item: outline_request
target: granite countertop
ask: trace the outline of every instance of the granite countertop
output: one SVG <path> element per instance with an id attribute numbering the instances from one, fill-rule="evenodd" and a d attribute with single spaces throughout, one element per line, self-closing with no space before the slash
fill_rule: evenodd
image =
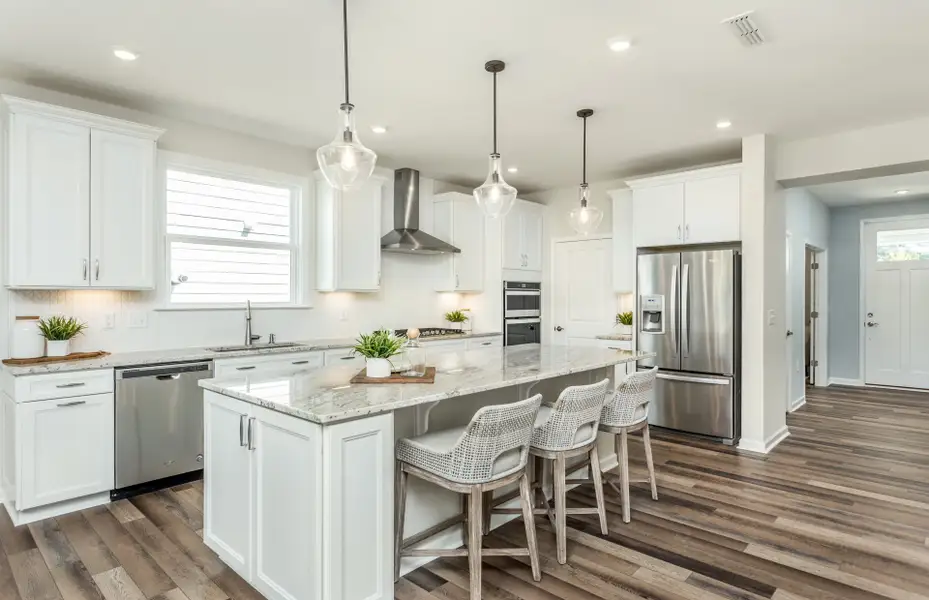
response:
<path id="1" fill-rule="evenodd" d="M 594 336 L 597 338 L 595 339 L 618 341 L 632 341 L 633 337 L 632 333 L 625 333 L 611 332 L 611 333 Z"/>
<path id="2" fill-rule="evenodd" d="M 354 338 L 331 338 L 299 341 L 297 346 L 281 347 L 263 347 L 259 349 L 225 352 L 216 352 L 203 347 L 116 353 L 97 359 L 71 361 L 23 366 L 3 366 L 3 370 L 10 375 L 17 376 L 108 368 L 221 359 L 273 354 L 279 354 L 349 348 L 355 344 Z M 485 332 L 481 333 L 467 333 L 438 336 L 422 339 L 423 343 L 439 341 L 501 336 L 501 332 Z"/>
<path id="3" fill-rule="evenodd" d="M 556 346 L 530 344 L 517 346 L 442 352 L 429 358 L 437 372 L 434 384 L 349 384 L 350 378 L 359 372 L 357 366 L 334 366 L 308 371 L 200 380 L 200 386 L 206 389 L 315 423 L 329 424 L 474 393 L 514 386 L 544 379 L 632 362 L 653 357 L 655 353 L 622 351 L 590 347 Z"/>

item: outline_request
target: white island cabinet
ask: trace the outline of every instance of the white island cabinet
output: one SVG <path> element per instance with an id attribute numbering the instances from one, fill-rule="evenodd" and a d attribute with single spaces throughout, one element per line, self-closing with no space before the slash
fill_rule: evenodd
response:
<path id="1" fill-rule="evenodd" d="M 319 369 L 202 380 L 205 413 L 204 542 L 228 565 L 270 600 L 389 600 L 394 597 L 393 554 L 395 419 L 399 436 L 429 430 L 429 409 L 442 399 L 455 398 L 449 408 L 466 422 L 481 403 L 508 402 L 531 391 L 553 396 L 566 384 L 587 383 L 613 376 L 614 366 L 654 355 L 589 348 L 529 345 L 506 348 L 480 346 L 481 350 L 451 350 L 432 354 L 437 373 L 434 384 L 354 385 L 349 383 L 358 366 L 337 364 Z M 459 510 L 458 498 L 413 487 L 408 491 L 406 537 L 434 527 Z M 455 547 L 462 543 L 460 526 L 442 532 L 444 546 Z M 420 559 L 403 559 L 401 574 L 424 562 Z M 421 408 L 425 409 L 415 425 L 409 420 Z M 500 343 L 492 337 L 481 342 Z"/>

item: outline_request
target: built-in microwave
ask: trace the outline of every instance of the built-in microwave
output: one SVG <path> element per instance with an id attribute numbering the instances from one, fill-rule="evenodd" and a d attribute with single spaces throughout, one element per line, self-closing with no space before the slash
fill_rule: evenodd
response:
<path id="1" fill-rule="evenodd" d="M 539 318 L 541 314 L 541 284 L 534 282 L 512 282 L 506 281 L 504 285 L 504 319 L 519 318 Z"/>

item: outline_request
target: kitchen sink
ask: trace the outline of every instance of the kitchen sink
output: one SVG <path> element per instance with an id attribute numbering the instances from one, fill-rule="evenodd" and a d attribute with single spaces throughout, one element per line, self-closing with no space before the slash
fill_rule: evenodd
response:
<path id="1" fill-rule="evenodd" d="M 217 347 L 210 347 L 206 349 L 209 351 L 221 353 L 228 352 L 255 351 L 283 348 L 292 348 L 304 346 L 303 344 L 292 342 L 270 343 L 247 345 L 221 346 Z"/>

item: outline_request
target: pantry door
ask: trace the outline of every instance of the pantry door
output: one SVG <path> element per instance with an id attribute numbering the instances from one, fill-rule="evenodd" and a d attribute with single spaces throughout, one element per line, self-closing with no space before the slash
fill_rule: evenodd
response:
<path id="1" fill-rule="evenodd" d="M 920 388 L 929 388 L 929 277 L 929 216 L 922 218 L 893 221 L 865 222 L 863 229 L 862 259 L 865 304 L 862 311 L 862 323 L 865 341 L 864 346 L 865 384 Z"/>
<path id="2" fill-rule="evenodd" d="M 554 254 L 552 295 L 553 301 L 553 342 L 560 345 L 597 345 L 596 336 L 610 332 L 614 325 L 616 310 L 616 301 L 612 285 L 612 238 L 596 238 L 582 240 L 560 241 L 554 242 Z M 547 320 L 543 314 L 543 323 Z"/>

